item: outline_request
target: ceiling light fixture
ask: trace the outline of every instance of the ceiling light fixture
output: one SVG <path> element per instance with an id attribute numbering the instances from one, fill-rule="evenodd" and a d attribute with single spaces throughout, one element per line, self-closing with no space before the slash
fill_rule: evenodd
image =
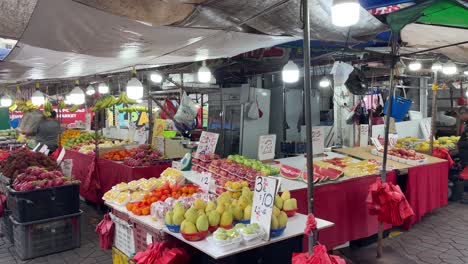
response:
<path id="1" fill-rule="evenodd" d="M 157 73 L 152 73 L 150 76 L 150 78 L 153 83 L 161 83 L 163 79 L 162 75 L 161 74 L 156 72 Z"/>
<path id="2" fill-rule="evenodd" d="M 86 92 L 86 94 L 90 96 L 94 95 L 95 93 L 95 89 L 91 84 L 87 87 Z"/>
<path id="3" fill-rule="evenodd" d="M 211 77 L 212 75 L 210 69 L 206 66 L 206 62 L 204 61 L 203 60 L 202 65 L 199 69 L 197 74 L 198 80 L 199 82 L 204 83 L 208 83 L 211 81 Z"/>
<path id="4" fill-rule="evenodd" d="M 298 67 L 293 61 L 289 60 L 285 65 L 282 70 L 282 78 L 283 82 L 288 83 L 294 83 L 298 81 L 299 77 L 299 69 Z"/>
<path id="5" fill-rule="evenodd" d="M 442 72 L 446 75 L 453 75 L 457 73 L 457 69 L 456 64 L 449 60 L 444 65 L 443 63 Z"/>
<path id="6" fill-rule="evenodd" d="M 421 62 L 420 62 L 416 60 L 417 61 L 411 61 L 408 66 L 409 70 L 412 71 L 419 71 L 422 67 L 422 66 Z"/>
<path id="7" fill-rule="evenodd" d="M 319 84 L 319 86 L 323 88 L 331 86 L 330 85 L 330 80 L 325 76 L 323 76 L 320 81 Z"/>
<path id="8" fill-rule="evenodd" d="M 39 90 L 40 84 L 38 83 L 36 83 L 36 91 L 32 94 L 31 99 L 32 104 L 36 106 L 38 106 L 42 105 L 45 101 L 44 94 Z"/>
<path id="9" fill-rule="evenodd" d="M 357 0 L 333 0 L 331 11 L 332 22 L 335 26 L 342 27 L 348 27 L 354 25 L 359 22 L 360 12 L 361 6 Z"/>
<path id="10" fill-rule="evenodd" d="M 105 83 L 100 83 L 98 86 L 98 90 L 99 94 L 108 94 L 109 92 L 109 86 Z"/>
<path id="11" fill-rule="evenodd" d="M 0 98 L 0 107 L 10 107 L 12 104 L 12 98 L 6 94 L 4 95 Z"/>
<path id="12" fill-rule="evenodd" d="M 143 98 L 143 93 L 144 91 L 142 83 L 136 78 L 136 70 L 133 70 L 132 73 L 133 77 L 128 81 L 126 89 L 127 95 L 127 96 L 131 99 L 137 100 Z"/>

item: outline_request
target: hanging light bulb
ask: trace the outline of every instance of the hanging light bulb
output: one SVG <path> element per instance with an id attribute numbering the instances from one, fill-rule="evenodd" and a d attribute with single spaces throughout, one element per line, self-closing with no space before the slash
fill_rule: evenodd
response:
<path id="1" fill-rule="evenodd" d="M 66 105 L 70 105 L 73 104 L 71 100 L 70 95 L 66 95 L 65 98 L 64 102 Z"/>
<path id="2" fill-rule="evenodd" d="M 143 93 L 144 91 L 142 83 L 134 76 L 136 76 L 136 72 L 137 71 L 133 70 L 133 77 L 128 81 L 126 89 L 127 95 L 130 99 L 134 99 L 135 100 L 143 98 Z"/>
<path id="3" fill-rule="evenodd" d="M 3 95 L 0 99 L 0 107 L 10 107 L 12 104 L 12 98 L 9 96 L 5 94 L 6 95 Z"/>
<path id="4" fill-rule="evenodd" d="M 438 62 L 436 62 L 432 65 L 431 70 L 435 72 L 440 71 L 441 71 L 443 67 L 441 63 L 437 61 Z"/>
<path id="5" fill-rule="evenodd" d="M 464 75 L 468 75 L 468 70 L 465 70 L 464 73 Z"/>
<path id="6" fill-rule="evenodd" d="M 95 94 L 95 90 L 93 86 L 91 85 L 89 85 L 86 90 L 86 94 L 90 96 Z"/>
<path id="7" fill-rule="evenodd" d="M 150 76 L 151 81 L 154 83 L 161 83 L 163 78 L 162 75 L 156 72 L 157 73 L 152 73 Z"/>
<path id="8" fill-rule="evenodd" d="M 444 64 L 442 68 L 442 72 L 446 75 L 452 75 L 457 73 L 457 69 L 456 64 L 449 60 Z"/>
<path id="9" fill-rule="evenodd" d="M 69 100 L 72 104 L 76 105 L 80 105 L 84 103 L 85 101 L 85 94 L 81 88 L 78 85 L 74 87 L 74 88 L 69 94 Z"/>
<path id="10" fill-rule="evenodd" d="M 333 0 L 331 10 L 332 22 L 335 26 L 342 27 L 348 27 L 356 24 L 359 20 L 360 14 L 360 10 L 361 6 L 357 0 Z"/>
<path id="11" fill-rule="evenodd" d="M 330 85 L 330 80 L 325 76 L 323 76 L 319 83 L 319 86 L 323 88 L 331 86 Z"/>
<path id="12" fill-rule="evenodd" d="M 105 83 L 100 83 L 98 86 L 98 92 L 101 94 L 105 94 L 109 93 L 109 88 L 107 84 Z"/>
<path id="13" fill-rule="evenodd" d="M 44 96 L 42 92 L 38 90 L 37 90 L 32 94 L 31 99 L 31 101 L 33 105 L 38 106 L 42 105 L 45 101 L 45 100 Z"/>
<path id="14" fill-rule="evenodd" d="M 468 89 L 465 94 L 466 96 L 467 98 L 468 96 Z"/>
<path id="15" fill-rule="evenodd" d="M 417 71 L 421 69 L 422 67 L 422 66 L 421 62 L 417 61 L 411 61 L 408 66 L 409 70 L 412 71 Z"/>
<path id="16" fill-rule="evenodd" d="M 282 72 L 282 78 L 283 82 L 288 83 L 294 83 L 298 81 L 299 77 L 299 69 L 298 67 L 293 61 L 289 60 L 287 64 L 283 67 Z"/>
<path id="17" fill-rule="evenodd" d="M 210 69 L 206 66 L 206 62 L 204 61 L 203 60 L 202 65 L 199 69 L 197 74 L 198 80 L 199 82 L 204 83 L 209 83 L 211 80 L 211 74 L 212 76 Z"/>

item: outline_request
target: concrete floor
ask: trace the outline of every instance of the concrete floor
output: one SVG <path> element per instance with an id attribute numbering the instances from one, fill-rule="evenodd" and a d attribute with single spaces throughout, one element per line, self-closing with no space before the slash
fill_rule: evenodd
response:
<path id="1" fill-rule="evenodd" d="M 424 217 L 422 222 L 416 224 L 408 231 L 397 235 L 384 239 L 384 258 L 379 260 L 375 259 L 375 244 L 365 248 L 340 251 L 347 257 L 348 263 L 382 263 L 391 264 L 395 263 L 408 264 L 437 264 L 441 263 L 448 264 L 468 263 L 468 205 L 457 203 L 451 203 L 447 206 L 436 210 L 431 214 Z M 0 264 L 46 263 L 53 264 L 71 263 L 90 264 L 112 264 L 111 252 L 100 250 L 98 238 L 94 231 L 96 225 L 103 217 L 95 208 L 82 204 L 82 210 L 85 212 L 82 217 L 82 233 L 81 248 L 27 261 L 22 261 L 17 258 L 12 245 L 6 237 L 0 237 Z M 367 255 L 372 257 L 363 257 Z"/>

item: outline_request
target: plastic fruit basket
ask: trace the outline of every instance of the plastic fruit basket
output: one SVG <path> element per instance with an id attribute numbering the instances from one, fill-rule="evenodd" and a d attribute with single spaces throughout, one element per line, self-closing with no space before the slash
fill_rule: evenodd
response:
<path id="1" fill-rule="evenodd" d="M 282 227 L 284 228 L 275 229 L 271 229 L 270 232 L 270 237 L 273 238 L 281 236 L 284 232 L 286 228 L 287 227 Z"/>
<path id="2" fill-rule="evenodd" d="M 219 226 L 209 226 L 208 232 L 209 231 L 211 233 L 213 233 L 217 230 Z"/>
<path id="3" fill-rule="evenodd" d="M 297 211 L 297 209 L 293 209 L 295 210 L 283 210 L 289 218 L 290 217 L 291 217 L 295 215 Z"/>
<path id="4" fill-rule="evenodd" d="M 168 230 L 174 233 L 179 233 L 180 231 L 180 227 L 182 226 L 178 225 L 167 225 L 166 223 L 166 228 L 167 226 Z"/>
<path id="5" fill-rule="evenodd" d="M 192 234 L 188 234 L 181 232 L 180 232 L 184 239 L 186 239 L 188 241 L 199 241 L 205 239 L 208 235 L 209 234 L 208 229 L 207 231 L 194 233 Z"/>

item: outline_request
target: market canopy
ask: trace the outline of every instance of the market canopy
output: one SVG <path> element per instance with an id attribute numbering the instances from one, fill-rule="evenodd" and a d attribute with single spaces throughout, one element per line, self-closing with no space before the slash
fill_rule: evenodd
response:
<path id="1" fill-rule="evenodd" d="M 302 23 L 299 15 L 300 0 L 241 1 L 233 0 L 205 1 L 178 1 L 82 0 L 78 1 L 66 0 L 42 0 L 37 3 L 26 28 L 19 39 L 18 44 L 0 65 L 0 82 L 10 82 L 34 79 L 69 78 L 126 70 L 136 65 L 142 68 L 171 64 L 234 56 L 241 53 L 261 48 L 273 46 L 302 38 Z M 378 33 L 386 30 L 386 26 L 362 8 L 360 22 L 351 28 L 339 28 L 332 25 L 330 17 L 332 1 L 324 0 L 309 0 L 311 11 L 311 34 L 314 39 L 337 41 L 344 41 L 348 38 L 354 41 L 363 41 L 371 39 Z M 0 9 L 0 16 L 7 19 L 16 15 L 11 7 Z M 0 26 L 5 36 L 17 37 L 18 33 L 8 34 L 8 27 Z M 24 23 L 24 19 L 18 19 L 18 25 Z M 16 1 L 5 1 L 6 6 Z M 17 15 L 24 18 L 27 14 Z"/>
<path id="2" fill-rule="evenodd" d="M 468 3 L 455 0 L 430 0 L 414 6 L 392 13 L 387 16 L 387 22 L 393 31 L 401 31 L 401 35 L 402 41 L 406 43 L 405 47 L 423 49 L 429 49 L 468 41 Z M 441 53 L 456 61 L 468 63 L 468 43 L 454 46 L 436 50 L 432 52 Z"/>

